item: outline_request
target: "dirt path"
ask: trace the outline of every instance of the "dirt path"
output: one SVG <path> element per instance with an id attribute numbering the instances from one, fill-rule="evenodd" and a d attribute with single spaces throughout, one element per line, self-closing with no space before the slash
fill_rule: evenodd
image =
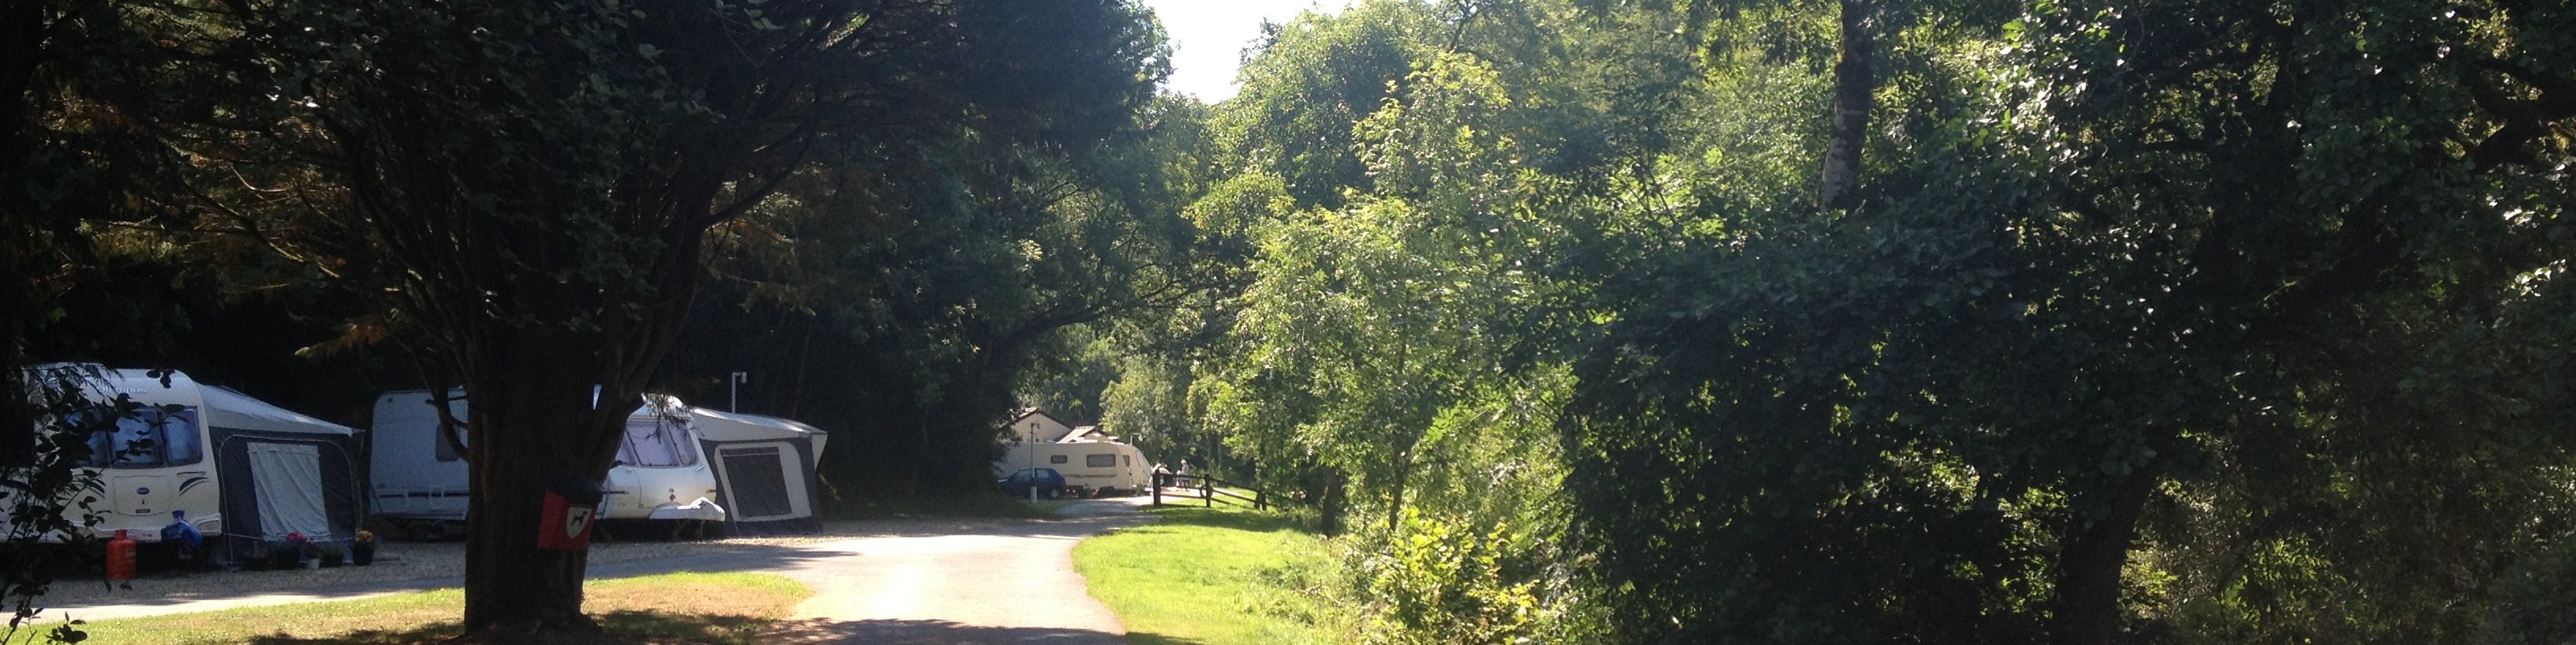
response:
<path id="1" fill-rule="evenodd" d="M 1148 520 L 1134 509 L 1143 499 L 1080 502 L 1058 509 L 1059 518 L 1046 520 L 922 520 L 839 523 L 829 536 L 675 544 L 668 552 L 592 564 L 592 578 L 613 578 L 678 571 L 764 571 L 805 582 L 817 591 L 768 642 L 793 643 L 1037 643 L 1060 644 L 1125 643 L 1124 631 L 1114 615 L 1088 595 L 1083 579 L 1071 569 L 1071 550 L 1083 537 Z M 110 594 L 106 602 L 58 604 L 48 615 L 99 620 L 344 598 L 459 585 L 461 580 L 451 575 L 400 580 L 360 581 L 281 589 L 234 587 L 229 594 L 180 590 Z M 193 582 L 214 582 L 236 574 L 199 574 Z"/>

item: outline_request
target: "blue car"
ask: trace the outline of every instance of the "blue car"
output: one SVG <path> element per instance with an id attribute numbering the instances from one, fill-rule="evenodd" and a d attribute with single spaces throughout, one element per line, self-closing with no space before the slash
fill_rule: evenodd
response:
<path id="1" fill-rule="evenodd" d="M 1051 468 L 1032 468 L 1019 470 L 1011 475 L 998 481 L 1004 493 L 1016 497 L 1025 497 L 1029 495 L 1032 485 L 1036 487 L 1038 495 L 1048 498 L 1062 498 L 1065 486 L 1065 480 L 1059 472 Z"/>

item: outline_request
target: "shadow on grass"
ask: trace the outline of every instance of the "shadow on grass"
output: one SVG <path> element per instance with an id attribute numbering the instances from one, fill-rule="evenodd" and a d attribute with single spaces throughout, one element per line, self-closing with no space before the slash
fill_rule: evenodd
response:
<path id="1" fill-rule="evenodd" d="M 1208 645 L 1205 641 L 1145 632 L 1129 632 L 1127 642 L 1133 645 Z"/>
<path id="2" fill-rule="evenodd" d="M 250 637 L 242 642 L 246 645 L 641 645 L 695 644 L 700 645 L 743 645 L 768 642 L 760 638 L 776 621 L 748 616 L 630 611 L 616 611 L 596 616 L 604 630 L 596 633 L 558 633 L 539 638 L 461 638 L 461 623 L 443 622 L 400 631 L 368 630 L 331 637 L 312 638 L 278 634 Z"/>
<path id="3" fill-rule="evenodd" d="M 1016 644 L 1067 645 L 1121 645 L 1131 643 L 1167 643 L 1177 645 L 1205 645 L 1196 641 L 1167 639 L 1156 640 L 1150 635 L 1139 641 L 1134 633 L 1127 636 L 1091 630 L 1059 628 L 971 626 L 943 620 L 874 620 L 840 621 L 824 619 L 782 622 L 757 637 L 756 642 L 800 645 L 845 644 L 889 645 Z"/>
<path id="4" fill-rule="evenodd" d="M 1316 529 L 1301 517 L 1274 512 L 1176 507 L 1148 508 L 1149 513 L 1160 518 L 1160 524 L 1171 525 L 1201 526 L 1259 532 L 1293 531 L 1305 533 L 1316 533 Z"/>

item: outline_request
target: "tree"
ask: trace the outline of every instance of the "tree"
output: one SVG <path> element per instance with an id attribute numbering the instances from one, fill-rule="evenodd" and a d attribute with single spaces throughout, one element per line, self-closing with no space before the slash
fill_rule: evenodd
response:
<path id="1" fill-rule="evenodd" d="M 1886 140 L 1852 210 L 1822 213 L 1785 190 L 1726 198 L 1748 206 L 1711 212 L 1723 234 L 1663 258 L 1676 281 L 1643 283 L 1589 363 L 1566 437 L 1580 524 L 1623 639 L 1790 642 L 2466 641 L 2497 636 L 2482 616 L 2506 602 L 2488 583 L 2563 544 L 2565 442 L 2548 438 L 2561 396 L 2546 282 L 2569 249 L 2544 233 L 2566 210 L 2562 187 L 2538 188 L 2529 172 L 2563 161 L 2564 147 L 2514 133 L 2569 127 L 2542 106 L 2554 79 L 2515 62 L 2555 56 L 2557 15 L 2474 10 L 2437 21 L 2403 2 L 2338 6 L 2032 5 L 2019 20 L 1985 21 L 1969 6 L 1939 9 L 1883 45 L 1894 92 L 1882 92 Z M 2430 592 L 2394 573 L 2430 570 L 2452 583 Z M 2010 46 L 2000 60 L 1969 53 Z"/>
<path id="2" fill-rule="evenodd" d="M 1422 42 L 1439 27 L 1426 7 L 1414 2 L 1369 2 L 1337 17 L 1308 13 L 1286 24 L 1265 25 L 1265 37 L 1243 66 L 1243 90 L 1218 112 L 1218 133 L 1235 141 L 1230 147 L 1262 174 L 1280 178 L 1301 206 L 1340 206 L 1343 190 L 1367 190 L 1369 182 L 1364 162 L 1357 158 L 1353 127 L 1386 100 L 1426 51 Z"/>
<path id="3" fill-rule="evenodd" d="M 215 53 L 208 74 L 242 83 L 218 116 L 261 117 L 250 126 L 207 120 L 293 154 L 286 163 L 309 162 L 325 185 L 303 187 L 320 206 L 308 213 L 367 243 L 353 261 L 382 263 L 381 277 L 393 336 L 418 349 L 438 384 L 462 384 L 473 396 L 466 425 L 473 482 L 465 625 L 481 634 L 578 626 L 583 554 L 536 549 L 541 492 L 575 481 L 596 481 L 609 467 L 623 419 L 670 348 L 701 276 L 706 230 L 768 203 L 786 181 L 839 147 L 977 127 L 983 136 L 1082 147 L 1120 129 L 1151 87 L 1145 61 L 1156 55 L 1150 27 L 1121 2 L 1008 2 L 764 3 L 655 8 L 603 0 L 565 4 L 483 3 L 341 7 L 223 3 L 204 7 L 206 28 L 191 34 Z"/>

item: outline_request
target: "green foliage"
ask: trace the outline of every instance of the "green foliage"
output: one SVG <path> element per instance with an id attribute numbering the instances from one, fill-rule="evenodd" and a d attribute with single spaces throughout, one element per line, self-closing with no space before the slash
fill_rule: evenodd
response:
<path id="1" fill-rule="evenodd" d="M 1916 3 L 1860 5 L 1880 58 L 1856 206 L 1825 213 L 1812 206 L 1830 109 L 1839 3 L 1380 3 L 1284 25 L 1245 70 L 1246 91 L 1218 123 L 1258 176 L 1279 175 L 1301 209 L 1264 228 L 1248 288 L 1209 317 L 1232 332 L 1186 377 L 1203 420 L 1276 485 L 1389 513 L 1349 539 L 1373 563 L 1389 639 L 1476 640 L 1448 629 L 1486 615 L 1474 599 L 1540 580 L 1407 539 L 1414 530 L 1469 537 L 1501 526 L 1566 527 L 1566 551 L 1528 555 L 1583 572 L 1563 615 L 1603 617 L 1606 638 L 1632 642 L 2308 642 L 2460 642 L 2519 639 L 2548 628 L 2532 590 L 2570 536 L 2563 355 L 2569 119 L 2565 12 L 2514 4 L 2434 8 L 2405 2 L 2298 5 Z M 1525 418 L 1559 425 L 1562 456 L 1459 433 L 1505 400 L 1545 401 L 1571 391 L 1566 414 L 1535 404 Z M 1447 476 L 1510 465 L 1563 476 L 1559 494 L 1496 494 Z"/>
<path id="2" fill-rule="evenodd" d="M 2546 237 L 2565 201 L 2558 191 L 2529 191 L 2512 166 L 2483 171 L 2456 123 L 2495 119 L 2457 79 L 2470 64 L 2428 55 L 2474 39 L 2274 6 L 2214 15 L 2178 4 L 2089 8 L 2044 3 L 1988 43 L 1977 12 L 1959 10 L 1960 28 L 1909 33 L 1900 46 L 1917 53 L 1891 105 L 1866 204 L 1842 216 L 1803 211 L 1782 191 L 1723 199 L 1776 211 L 1719 210 L 1725 244 L 1669 258 L 1680 283 L 1646 289 L 1581 374 L 1586 384 L 1568 433 L 1577 508 L 1602 580 L 1624 583 L 1607 597 L 1627 639 L 1809 641 L 2087 641 L 2119 630 L 2166 642 L 2459 642 L 2477 639 L 2496 568 L 2564 537 L 2565 443 L 2542 438 L 2556 390 L 2555 339 L 2526 321 L 2548 318 L 2509 285 L 2565 253 Z M 2377 60 L 2386 45 L 2428 57 Z M 2280 11 L 2307 26 L 2284 36 Z"/>
<path id="3" fill-rule="evenodd" d="M 1516 526 L 1501 523 L 1490 528 L 1429 518 L 1408 508 L 1401 530 L 1381 552 L 1361 559 L 1358 573 L 1365 585 L 1364 597 L 1383 606 L 1374 609 L 1366 643 L 1402 644 L 1423 643 L 1513 643 L 1545 641 L 1549 607 L 1542 601 L 1541 572 L 1532 570 L 1546 566 L 1533 544 L 1538 539 Z"/>
<path id="4" fill-rule="evenodd" d="M 1288 23 L 1265 26 L 1265 39 L 1241 71 L 1242 90 L 1219 110 L 1218 130 L 1255 172 L 1279 178 L 1300 206 L 1339 206 L 1345 190 L 1368 190 L 1370 179 L 1365 163 L 1356 155 L 1354 126 L 1394 93 L 1425 51 L 1420 42 L 1438 27 L 1422 4 L 1410 2 L 1368 2 L 1336 17 L 1309 12 Z"/>

